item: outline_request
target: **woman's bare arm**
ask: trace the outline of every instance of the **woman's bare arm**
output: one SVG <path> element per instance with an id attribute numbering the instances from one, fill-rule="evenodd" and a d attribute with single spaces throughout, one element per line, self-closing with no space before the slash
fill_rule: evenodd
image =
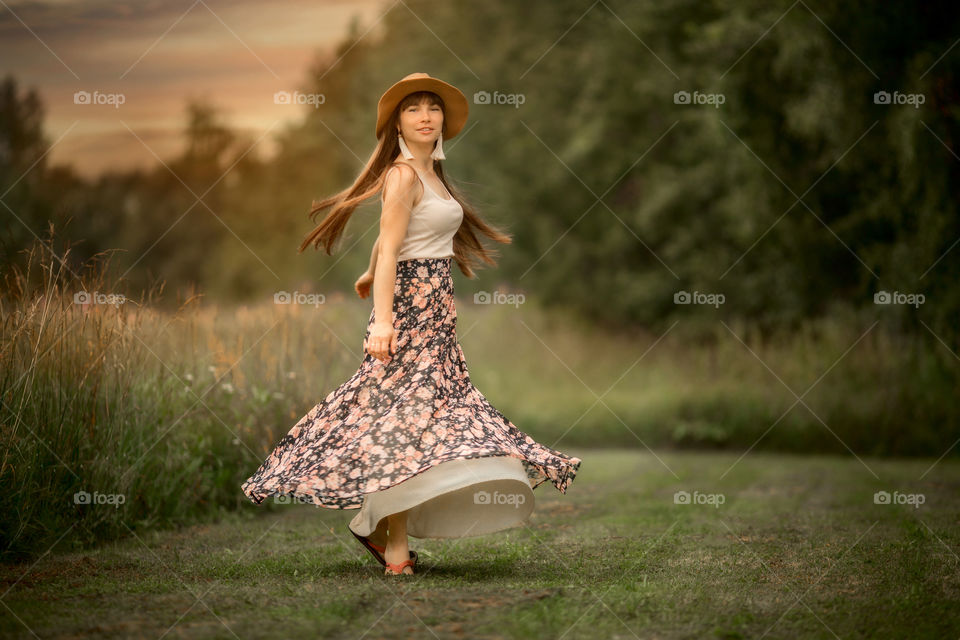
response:
<path id="1" fill-rule="evenodd" d="M 406 233 L 417 190 L 419 180 L 412 168 L 405 167 L 388 175 L 384 188 L 385 193 L 380 222 L 380 235 L 377 241 L 377 257 L 375 267 L 374 288 L 374 324 L 393 326 L 393 294 L 395 282 L 397 258 Z"/>

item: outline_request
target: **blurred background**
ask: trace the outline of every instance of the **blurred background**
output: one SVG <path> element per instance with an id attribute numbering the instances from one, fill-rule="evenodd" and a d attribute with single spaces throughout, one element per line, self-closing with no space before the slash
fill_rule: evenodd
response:
<path id="1" fill-rule="evenodd" d="M 394 82 L 417 70 L 453 83 L 471 100 L 465 131 L 445 145 L 444 171 L 486 218 L 514 235 L 511 245 L 497 245 L 499 263 L 471 280 L 455 271 L 459 333 L 474 384 L 517 426 L 548 446 L 728 450 L 942 459 L 958 456 L 960 371 L 960 215 L 960 51 L 955 3 L 769 2 L 484 1 L 270 2 L 191 2 L 5 2 L 0 12 L 0 328 L 1 528 L 4 557 L 30 556 L 64 535 L 77 546 L 126 534 L 126 525 L 152 527 L 202 520 L 227 510 L 253 508 L 239 489 L 282 435 L 358 367 L 371 299 L 359 300 L 352 284 L 368 265 L 380 209 L 374 200 L 356 212 L 336 253 L 296 250 L 314 224 L 306 215 L 312 202 L 349 186 L 373 151 L 376 100 Z M 88 509 L 77 496 L 96 491 L 122 498 L 122 509 Z"/>

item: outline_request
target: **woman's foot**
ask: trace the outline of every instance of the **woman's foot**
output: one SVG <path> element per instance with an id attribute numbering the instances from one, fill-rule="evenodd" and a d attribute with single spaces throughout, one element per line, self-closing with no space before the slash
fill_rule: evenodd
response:
<path id="1" fill-rule="evenodd" d="M 401 540 L 400 543 L 392 545 L 388 543 L 384 555 L 385 561 L 390 564 L 398 565 L 412 559 L 406 540 Z M 414 575 L 413 567 L 409 564 L 403 568 L 402 573 L 409 575 Z M 385 567 L 385 574 L 395 574 L 389 567 Z"/>

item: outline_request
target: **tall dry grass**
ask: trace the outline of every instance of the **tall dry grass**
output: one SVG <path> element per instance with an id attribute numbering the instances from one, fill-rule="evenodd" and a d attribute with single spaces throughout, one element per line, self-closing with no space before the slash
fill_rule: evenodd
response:
<path id="1" fill-rule="evenodd" d="M 239 486 L 259 465 L 271 446 L 321 397 L 331 381 L 357 367 L 364 327 L 361 307 L 332 303 L 316 309 L 268 303 L 252 308 L 211 304 L 198 295 L 185 298 L 174 313 L 159 313 L 152 303 L 162 292 L 162 285 L 136 297 L 124 291 L 122 282 L 111 280 L 108 254 L 97 255 L 85 264 L 73 266 L 71 247 L 55 253 L 52 239 L 36 241 L 19 266 L 11 266 L 3 275 L 0 332 L 0 476 L 4 490 L 0 499 L 0 535 L 3 558 L 39 552 L 62 537 L 77 546 L 125 534 L 128 528 L 163 527 L 207 519 L 247 501 Z M 326 327 L 360 327 L 342 338 Z"/>

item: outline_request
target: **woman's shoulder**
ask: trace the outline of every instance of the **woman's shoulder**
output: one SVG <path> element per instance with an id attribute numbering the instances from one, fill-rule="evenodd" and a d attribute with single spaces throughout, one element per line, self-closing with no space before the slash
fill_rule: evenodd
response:
<path id="1" fill-rule="evenodd" d="M 403 167 L 407 168 L 402 170 L 398 173 L 402 176 L 405 176 L 405 179 L 411 182 L 415 181 L 415 179 L 419 177 L 418 173 L 412 165 L 403 161 L 398 160 L 391 163 L 385 174 L 385 178 L 395 169 Z"/>
<path id="2" fill-rule="evenodd" d="M 388 186 L 395 187 L 399 189 L 408 189 L 420 181 L 420 177 L 414 167 L 408 163 L 401 161 L 394 161 L 389 167 L 384 175 L 383 189 L 381 193 L 381 201 L 384 197 L 384 194 Z M 400 168 L 394 181 L 390 179 L 390 175 L 393 170 Z"/>

